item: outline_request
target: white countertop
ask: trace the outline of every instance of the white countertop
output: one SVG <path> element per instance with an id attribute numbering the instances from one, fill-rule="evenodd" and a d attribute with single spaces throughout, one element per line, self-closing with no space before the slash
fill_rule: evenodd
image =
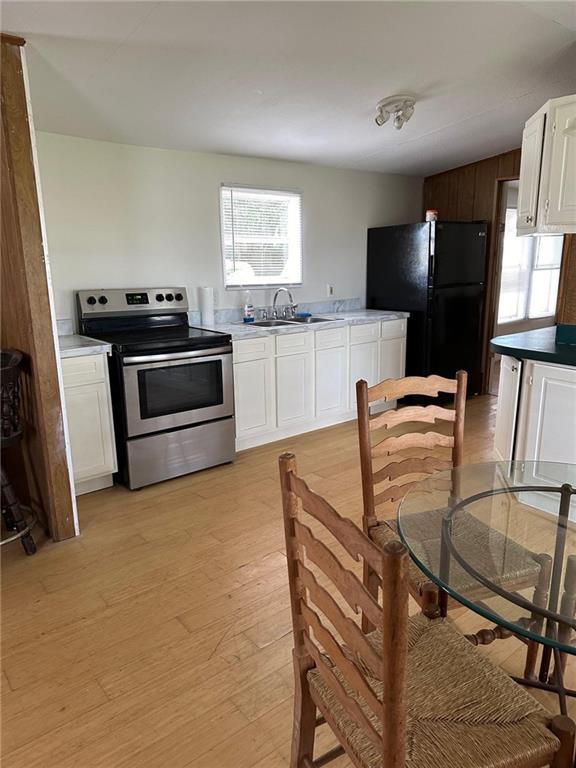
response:
<path id="1" fill-rule="evenodd" d="M 107 354 L 111 353 L 111 345 L 96 339 L 76 334 L 62 335 L 58 337 L 60 353 L 60 358 L 68 358 L 86 355 Z"/>
<path id="2" fill-rule="evenodd" d="M 347 311 L 336 313 L 323 313 L 313 316 L 325 318 L 329 321 L 325 325 L 321 323 L 284 325 L 272 328 L 264 328 L 242 323 L 216 323 L 210 326 L 199 324 L 198 327 L 230 334 L 233 340 L 303 332 L 331 327 L 366 324 L 376 322 L 397 320 L 409 317 L 409 313 L 365 309 L 361 310 Z"/>

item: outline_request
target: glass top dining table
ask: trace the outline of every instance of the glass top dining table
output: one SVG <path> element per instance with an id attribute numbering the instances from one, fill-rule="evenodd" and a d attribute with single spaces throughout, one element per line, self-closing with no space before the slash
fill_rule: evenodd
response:
<path id="1" fill-rule="evenodd" d="M 576 465 L 546 462 L 504 462 L 467 465 L 434 475 L 415 484 L 402 501 L 398 510 L 398 528 L 400 536 L 416 565 L 440 590 L 446 612 L 448 596 L 517 636 L 544 645 L 538 687 L 547 687 L 551 680 L 548 673 L 552 654 L 557 667 L 560 662 L 559 653 L 576 655 L 574 640 L 576 597 Z"/>

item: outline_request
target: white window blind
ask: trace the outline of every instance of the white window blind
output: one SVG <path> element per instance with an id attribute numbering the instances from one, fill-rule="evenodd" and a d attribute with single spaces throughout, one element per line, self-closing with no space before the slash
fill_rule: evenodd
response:
<path id="1" fill-rule="evenodd" d="M 224 263 L 225 287 L 286 285 L 302 283 L 301 194 L 292 192 L 255 189 L 232 186 L 222 186 L 221 191 L 222 248 Z"/>

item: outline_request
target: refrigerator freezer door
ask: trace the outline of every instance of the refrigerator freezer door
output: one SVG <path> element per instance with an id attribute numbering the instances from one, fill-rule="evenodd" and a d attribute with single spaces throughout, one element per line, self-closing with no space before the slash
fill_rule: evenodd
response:
<path id="1" fill-rule="evenodd" d="M 484 286 L 473 285 L 438 289 L 434 291 L 431 302 L 429 347 L 430 353 L 430 373 L 452 378 L 458 370 L 466 370 L 468 374 L 468 395 L 480 394 L 482 384 L 482 315 L 484 296 Z"/>
<path id="2" fill-rule="evenodd" d="M 431 226 L 427 223 L 368 229 L 367 284 L 367 308 L 412 311 L 426 311 L 430 261 L 430 238 Z"/>
<path id="3" fill-rule="evenodd" d="M 441 286 L 481 283 L 485 281 L 486 241 L 486 223 L 482 221 L 474 222 L 440 222 L 436 224 L 434 256 L 434 286 L 437 288 Z"/>

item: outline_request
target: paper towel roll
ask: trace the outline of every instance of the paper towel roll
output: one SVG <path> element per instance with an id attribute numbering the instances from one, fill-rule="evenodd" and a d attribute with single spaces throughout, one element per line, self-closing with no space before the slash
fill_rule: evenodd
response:
<path id="1" fill-rule="evenodd" d="M 202 325 L 208 327 L 213 326 L 215 322 L 214 309 L 214 289 L 209 286 L 202 286 L 198 288 L 199 309 L 200 309 Z"/>

